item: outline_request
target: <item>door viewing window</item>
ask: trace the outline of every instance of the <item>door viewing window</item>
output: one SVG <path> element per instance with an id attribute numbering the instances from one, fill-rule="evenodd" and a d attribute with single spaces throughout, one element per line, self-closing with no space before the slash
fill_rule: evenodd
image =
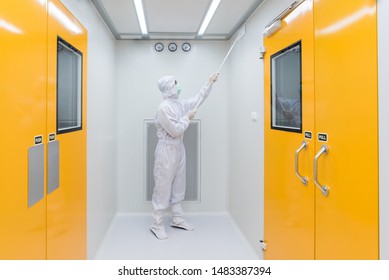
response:
<path id="1" fill-rule="evenodd" d="M 298 42 L 278 52 L 271 56 L 271 123 L 272 129 L 276 129 L 295 132 L 302 132 L 302 103 L 301 94 L 302 90 L 301 85 L 301 43 Z"/>
<path id="2" fill-rule="evenodd" d="M 64 133 L 82 129 L 82 53 L 69 44 L 62 39 L 58 37 L 57 46 L 57 133 Z"/>

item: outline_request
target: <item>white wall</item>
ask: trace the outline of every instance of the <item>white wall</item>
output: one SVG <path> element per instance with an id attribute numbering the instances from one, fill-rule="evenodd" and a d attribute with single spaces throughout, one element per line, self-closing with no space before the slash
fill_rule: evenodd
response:
<path id="1" fill-rule="evenodd" d="M 117 121 L 115 112 L 115 41 L 90 2 L 86 0 L 61 0 L 64 4 L 85 27 L 88 31 L 88 47 L 87 106 L 87 176 L 87 236 L 88 258 L 93 258 L 116 210 L 117 196 L 116 169 L 116 125 Z"/>
<path id="2" fill-rule="evenodd" d="M 389 81 L 387 77 L 389 70 L 389 56 L 388 52 L 389 46 L 389 36 L 388 32 L 389 20 L 387 16 L 389 13 L 389 1 L 385 0 L 378 0 L 378 23 L 379 65 L 379 135 L 379 147 L 380 151 L 379 156 L 380 191 L 379 189 L 380 197 L 380 258 L 383 259 L 389 260 L 389 179 L 389 114 L 388 109 L 389 105 Z"/>
<path id="3" fill-rule="evenodd" d="M 163 98 L 157 87 L 157 80 L 164 75 L 174 75 L 182 86 L 182 98 L 186 98 L 197 93 L 200 88 L 208 79 L 210 74 L 216 71 L 226 52 L 228 47 L 226 42 L 207 42 L 191 41 L 192 47 L 190 53 L 184 53 L 180 48 L 182 42 L 177 42 L 179 49 L 174 53 L 170 53 L 167 49 L 167 42 L 163 42 L 166 49 L 160 53 L 154 51 L 154 41 L 119 41 L 117 45 L 116 82 L 118 98 L 118 148 L 120 152 L 118 156 L 119 212 L 146 212 L 151 214 L 152 208 L 151 203 L 144 202 L 144 129 L 143 124 L 145 119 L 153 119 L 157 108 Z M 184 203 L 184 211 L 189 212 L 227 211 L 227 200 L 228 134 L 227 112 L 228 72 L 222 72 L 219 82 L 214 85 L 212 93 L 200 109 L 196 117 L 201 120 L 201 203 Z"/>
<path id="4" fill-rule="evenodd" d="M 230 156 L 230 166 L 229 179 L 230 183 L 229 196 L 229 209 L 235 221 L 243 232 L 250 243 L 261 256 L 262 252 L 259 248 L 259 240 L 263 239 L 263 223 L 264 175 L 264 134 L 263 97 L 264 93 L 263 68 L 263 62 L 259 58 L 259 47 L 263 45 L 262 33 L 266 24 L 284 8 L 291 0 L 283 0 L 275 1 L 265 0 L 254 15 L 250 18 L 246 25 L 246 34 L 236 45 L 232 53 L 230 72 L 231 79 L 229 87 L 231 91 L 229 104 L 230 132 L 229 136 L 230 140 L 229 152 Z M 258 121 L 252 121 L 251 112 L 258 112 Z"/>

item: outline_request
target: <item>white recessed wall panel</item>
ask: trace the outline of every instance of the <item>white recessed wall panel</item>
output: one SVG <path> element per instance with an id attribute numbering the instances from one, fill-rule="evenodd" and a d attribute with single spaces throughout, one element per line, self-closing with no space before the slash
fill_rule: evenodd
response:
<path id="1" fill-rule="evenodd" d="M 165 1 L 157 0 L 143 0 L 148 28 L 151 33 L 155 32 L 192 33 L 197 33 L 203 19 L 210 3 L 210 0 L 163 0 Z"/>
<path id="2" fill-rule="evenodd" d="M 179 98 L 188 98 L 198 93 L 201 87 L 208 81 L 210 74 L 216 70 L 228 49 L 228 42 L 191 41 L 192 49 L 186 54 L 181 48 L 183 41 L 176 41 L 178 48 L 176 52 L 172 53 L 166 48 L 171 41 L 161 41 L 165 47 L 163 51 L 159 53 L 154 50 L 154 45 L 157 41 L 123 41 L 117 42 L 116 77 L 116 91 L 118 95 L 118 154 L 119 212 L 139 213 L 143 212 L 151 214 L 152 206 L 150 202 L 145 202 L 145 153 L 144 120 L 154 119 L 159 103 L 163 100 L 162 95 L 157 86 L 157 82 L 160 77 L 173 74 L 182 86 L 182 93 Z M 185 202 L 183 206 L 185 212 L 223 212 L 227 210 L 227 176 L 228 160 L 227 145 L 228 141 L 227 132 L 227 105 L 229 76 L 227 70 L 220 74 L 219 81 L 215 84 L 209 97 L 199 109 L 195 119 L 201 121 L 200 142 L 201 149 L 200 160 L 200 181 L 201 189 L 199 202 Z M 155 153 L 152 149 L 149 153 Z"/>
<path id="3" fill-rule="evenodd" d="M 100 0 L 104 8 L 109 15 L 111 20 L 115 27 L 118 33 L 139 33 L 140 31 L 139 22 L 138 24 L 137 17 L 135 7 L 132 0 Z"/>

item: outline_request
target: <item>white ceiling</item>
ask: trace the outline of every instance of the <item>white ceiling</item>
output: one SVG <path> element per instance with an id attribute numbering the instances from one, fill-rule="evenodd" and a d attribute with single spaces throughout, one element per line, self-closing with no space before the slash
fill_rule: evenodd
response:
<path id="1" fill-rule="evenodd" d="M 212 1 L 210 0 L 143 0 L 143 5 L 145 13 L 147 27 L 149 34 L 146 36 L 142 36 L 135 9 L 134 0 L 91 0 L 91 1 L 111 31 L 114 37 L 119 40 L 130 39 L 183 39 L 187 40 L 194 39 L 213 39 L 226 40 L 230 39 L 239 28 L 264 0 L 222 0 L 204 35 L 200 37 L 197 34 L 201 24 Z"/>

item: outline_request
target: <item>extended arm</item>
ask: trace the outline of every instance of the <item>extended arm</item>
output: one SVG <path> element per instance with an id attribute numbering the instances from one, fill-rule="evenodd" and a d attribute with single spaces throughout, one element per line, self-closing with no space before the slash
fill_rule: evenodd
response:
<path id="1" fill-rule="evenodd" d="M 209 95 L 212 89 L 212 85 L 218 80 L 219 73 L 216 73 L 211 75 L 208 82 L 202 87 L 197 95 L 187 100 L 185 106 L 186 111 L 191 110 L 197 110 L 197 109 L 205 100 Z"/>

